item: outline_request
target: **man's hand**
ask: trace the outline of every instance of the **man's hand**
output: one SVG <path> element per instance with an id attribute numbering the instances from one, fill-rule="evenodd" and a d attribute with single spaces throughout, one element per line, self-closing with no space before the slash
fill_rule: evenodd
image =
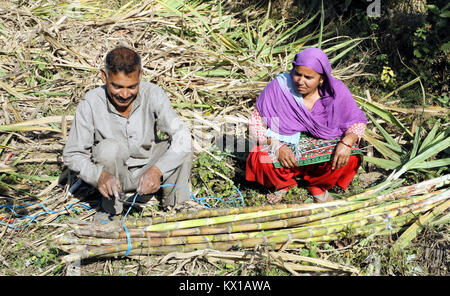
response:
<path id="1" fill-rule="evenodd" d="M 284 145 L 278 151 L 278 159 L 283 167 L 286 168 L 291 168 L 298 167 L 298 163 L 297 162 L 294 154 L 290 148 L 288 146 Z"/>
<path id="2" fill-rule="evenodd" d="M 153 193 L 159 190 L 161 185 L 161 178 L 163 174 L 162 173 L 157 166 L 153 166 L 146 171 L 142 174 L 139 180 L 139 184 L 137 190 L 138 194 L 141 195 Z"/>
<path id="3" fill-rule="evenodd" d="M 113 196 L 117 198 L 118 199 L 120 195 L 121 191 L 121 188 L 120 181 L 115 177 L 109 173 L 103 170 L 98 180 L 98 189 L 103 196 L 109 199 Z"/>
<path id="4" fill-rule="evenodd" d="M 332 165 L 331 170 L 339 169 L 347 165 L 351 152 L 351 148 L 347 146 L 342 143 L 339 143 L 336 147 L 332 161 Z M 345 143 L 351 146 L 358 140 L 358 136 L 354 134 L 348 134 L 341 140 Z"/>

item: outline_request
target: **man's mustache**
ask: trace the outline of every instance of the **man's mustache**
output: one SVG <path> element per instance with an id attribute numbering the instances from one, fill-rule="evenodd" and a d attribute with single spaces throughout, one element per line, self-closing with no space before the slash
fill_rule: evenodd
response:
<path id="1" fill-rule="evenodd" d="M 134 99 L 136 96 L 137 95 L 132 95 L 126 98 L 121 97 L 123 96 L 117 95 L 113 95 L 113 99 L 114 98 L 121 101 L 125 101 Z"/>

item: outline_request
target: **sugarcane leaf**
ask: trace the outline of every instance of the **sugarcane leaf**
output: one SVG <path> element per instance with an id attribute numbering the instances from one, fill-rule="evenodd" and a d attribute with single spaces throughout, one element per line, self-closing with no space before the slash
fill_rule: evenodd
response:
<path id="1" fill-rule="evenodd" d="M 396 93 L 418 82 L 420 82 L 420 77 L 417 77 L 411 81 L 407 83 L 406 83 L 395 90 L 386 95 L 382 98 L 381 97 L 381 101 L 384 101 L 391 96 Z"/>
<path id="2" fill-rule="evenodd" d="M 335 45 L 329 46 L 329 45 L 325 48 L 322 50 L 329 55 L 334 52 L 338 52 L 363 40 L 365 39 L 360 38 L 353 38 L 341 36 L 337 36 L 339 37 L 333 37 L 323 41 L 323 44 L 328 44 L 328 43 L 333 44 Z M 343 41 L 339 41 L 343 39 L 344 38 L 349 40 Z M 318 36 L 313 36 L 315 37 L 311 39 L 316 39 L 317 37 Z"/>
<path id="3" fill-rule="evenodd" d="M 246 40 L 246 44 L 249 49 L 254 50 L 255 50 L 255 47 L 251 30 L 250 29 L 250 25 L 248 19 L 246 19 L 246 35 L 247 38 L 243 40 Z M 245 35 L 243 36 L 244 38 L 245 36 Z"/>
<path id="4" fill-rule="evenodd" d="M 396 140 L 393 139 L 390 135 L 376 120 L 368 111 L 366 114 L 369 118 L 370 118 L 372 122 L 378 129 L 383 136 L 390 145 L 394 151 L 401 153 L 403 152 L 401 147 Z"/>
<path id="5" fill-rule="evenodd" d="M 436 154 L 450 147 L 450 137 L 447 137 L 447 138 L 433 145 L 412 159 L 407 162 L 401 169 L 405 171 L 410 169 Z"/>
<path id="6" fill-rule="evenodd" d="M 445 129 L 447 130 L 443 131 L 431 140 L 431 142 L 426 145 L 421 151 L 422 152 L 427 149 L 431 147 L 437 143 L 440 142 L 448 137 L 450 133 L 450 129 Z"/>
<path id="7" fill-rule="evenodd" d="M 204 77 L 213 76 L 215 77 L 219 76 L 227 77 L 231 75 L 232 73 L 231 71 L 220 68 L 216 69 L 214 69 L 203 71 L 196 71 L 195 74 L 196 75 Z"/>
<path id="8" fill-rule="evenodd" d="M 429 223 L 431 224 L 429 225 L 433 226 L 445 224 L 449 224 L 450 222 L 450 213 L 449 213 L 444 216 L 440 218 L 437 219 L 439 220 L 435 220 Z"/>
<path id="9" fill-rule="evenodd" d="M 410 158 L 410 160 L 414 158 L 417 154 L 418 148 L 419 148 L 420 140 L 420 136 L 421 126 L 420 126 L 415 130 L 415 134 L 413 142 L 413 148 L 410 154 L 409 160 Z"/>
<path id="10" fill-rule="evenodd" d="M 386 109 L 383 109 L 382 105 L 379 105 L 375 103 L 367 101 L 367 100 L 361 97 L 354 95 L 354 98 L 357 103 L 379 116 L 390 123 L 397 125 L 401 130 L 405 132 L 412 138 L 414 137 L 410 130 L 405 127 L 393 114 Z"/>
<path id="11" fill-rule="evenodd" d="M 450 158 L 446 158 L 442 159 L 438 159 L 429 161 L 425 161 L 411 166 L 411 169 L 425 169 L 441 167 L 450 165 Z"/>
<path id="12" fill-rule="evenodd" d="M 325 14 L 324 9 L 323 0 L 321 2 L 321 11 L 320 26 L 319 37 L 318 46 L 317 46 L 320 50 L 322 47 L 322 38 L 324 22 Z M 331 61 L 330 62 L 331 64 Z"/>
<path id="13" fill-rule="evenodd" d="M 364 160 L 371 163 L 375 164 L 377 166 L 382 168 L 391 170 L 396 168 L 400 166 L 402 164 L 398 161 L 394 161 L 381 158 L 366 156 L 364 156 Z"/>
<path id="14" fill-rule="evenodd" d="M 363 137 L 379 151 L 384 157 L 392 159 L 394 161 L 400 162 L 401 161 L 401 157 L 396 153 L 392 150 L 387 147 L 386 144 L 378 140 L 371 136 L 366 132 Z"/>
<path id="15" fill-rule="evenodd" d="M 129 2 L 123 5 L 118 9 L 115 11 L 116 12 L 109 17 L 115 17 L 119 16 L 124 13 L 124 10 L 125 12 L 127 8 L 133 4 L 133 1 L 129 1 Z"/>
<path id="16" fill-rule="evenodd" d="M 0 173 L 10 172 L 18 170 L 17 169 L 17 168 L 13 166 L 10 166 L 0 163 Z"/>
<path id="17" fill-rule="evenodd" d="M 19 173 L 12 171 L 7 172 L 7 173 L 13 176 L 24 179 L 40 181 L 53 181 L 57 179 L 59 178 L 57 177 L 43 177 L 32 175 L 27 175 Z"/>
<path id="18" fill-rule="evenodd" d="M 337 55 L 334 57 L 330 59 L 330 64 L 332 64 L 332 65 L 339 60 L 349 52 L 362 42 L 364 40 L 360 40 L 356 39 L 354 40 L 352 40 L 353 45 L 342 51 Z"/>
<path id="19" fill-rule="evenodd" d="M 44 131 L 61 132 L 61 130 L 56 129 L 48 127 L 36 126 L 28 126 L 10 125 L 1 125 L 0 128 L 0 132 L 11 132 L 30 131 Z"/>
<path id="20" fill-rule="evenodd" d="M 418 151 L 418 153 L 420 153 L 424 151 L 427 147 L 434 139 L 437 133 L 440 123 L 438 122 L 436 122 L 431 130 L 422 142 Z"/>
<path id="21" fill-rule="evenodd" d="M 264 47 L 264 45 L 266 45 L 270 39 L 270 38 L 276 34 L 278 30 L 282 28 L 283 25 L 280 23 L 276 28 L 272 30 L 272 32 L 265 37 L 262 38 L 262 42 L 261 42 L 257 44 L 255 58 L 258 59 L 262 52 L 265 50 L 267 54 L 267 51 L 270 51 L 270 46 L 268 47 Z M 266 55 L 261 55 L 264 56 Z"/>
<path id="22" fill-rule="evenodd" d="M 446 210 L 450 207 L 450 199 L 435 208 L 431 211 L 419 217 L 414 224 L 411 225 L 397 240 L 393 246 L 394 251 L 399 251 L 405 248 L 422 230 L 426 225 L 432 221 L 432 219 Z"/>
<path id="23" fill-rule="evenodd" d="M 51 116 L 33 119 L 24 121 L 17 123 L 10 124 L 10 126 L 31 126 L 43 124 L 58 123 L 62 121 L 63 116 L 61 115 L 54 115 L 56 116 Z M 69 120 L 73 120 L 74 116 L 72 115 L 70 116 L 66 116 L 66 120 L 71 121 Z"/>
<path id="24" fill-rule="evenodd" d="M 21 192 L 21 191 L 25 191 L 25 189 L 19 187 L 14 185 L 9 184 L 0 180 L 0 187 L 13 189 L 14 190 Z"/>
<path id="25" fill-rule="evenodd" d="M 290 37 L 294 35 L 301 30 L 307 26 L 317 17 L 319 13 L 317 13 L 314 15 L 306 21 L 301 20 L 293 25 L 287 30 L 283 32 L 279 38 L 278 37 L 274 44 L 276 45 L 280 44 Z"/>
<path id="26" fill-rule="evenodd" d="M 218 34 L 215 34 L 217 38 L 228 50 L 235 51 L 239 51 L 241 50 L 239 46 L 231 39 L 230 39 L 226 36 L 225 36 L 220 33 L 216 33 Z"/>

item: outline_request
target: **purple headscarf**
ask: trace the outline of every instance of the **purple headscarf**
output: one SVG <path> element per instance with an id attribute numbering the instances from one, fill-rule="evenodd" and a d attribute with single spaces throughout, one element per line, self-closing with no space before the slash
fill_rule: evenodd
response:
<path id="1" fill-rule="evenodd" d="M 368 123 L 364 114 L 359 108 L 345 84 L 331 75 L 331 65 L 326 54 L 321 50 L 317 48 L 308 48 L 296 54 L 293 63 L 293 68 L 287 79 L 292 79 L 295 66 L 306 66 L 325 76 L 323 84 L 319 89 L 319 93 L 321 97 L 310 111 L 303 105 L 298 104 L 290 90 L 286 86 L 281 87 L 276 78 L 272 80 L 264 89 L 261 93 L 256 102 L 256 106 L 261 115 L 270 129 L 280 134 L 287 135 L 292 135 L 298 132 L 309 132 L 313 137 L 324 139 L 331 139 L 343 136 L 348 128 L 355 123 Z"/>

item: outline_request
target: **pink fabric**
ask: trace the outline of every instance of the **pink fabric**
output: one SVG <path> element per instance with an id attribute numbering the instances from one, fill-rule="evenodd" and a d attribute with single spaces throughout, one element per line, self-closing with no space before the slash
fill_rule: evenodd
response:
<path id="1" fill-rule="evenodd" d="M 323 139 L 332 139 L 343 136 L 348 128 L 353 124 L 362 122 L 367 124 L 367 120 L 364 114 L 359 108 L 351 93 L 344 83 L 331 75 L 331 66 L 327 56 L 323 51 L 317 48 L 307 48 L 295 56 L 293 63 L 293 68 L 289 74 L 285 73 L 281 74 L 285 79 L 275 79 L 268 83 L 259 96 L 256 102 L 256 107 L 260 113 L 267 125 L 271 130 L 283 135 L 292 135 L 298 132 L 309 132 L 313 137 Z M 293 83 L 292 77 L 295 66 L 306 66 L 323 75 L 324 81 L 322 85 L 318 90 L 321 98 L 316 102 L 313 108 L 309 110 L 302 104 L 298 104 L 294 97 L 295 89 L 289 85 Z"/>
<path id="2" fill-rule="evenodd" d="M 346 166 L 335 170 L 331 170 L 331 161 L 327 162 L 305 166 L 298 167 L 290 169 L 284 168 L 276 169 L 271 161 L 269 156 L 262 146 L 255 145 L 252 151 L 247 158 L 246 175 L 246 180 L 251 181 L 256 181 L 262 185 L 277 190 L 286 190 L 297 185 L 296 177 L 302 177 L 307 184 L 306 188 L 312 195 L 318 195 L 331 188 L 337 185 L 346 191 L 357 172 L 362 160 L 360 155 L 351 155 Z"/>
<path id="3" fill-rule="evenodd" d="M 267 138 L 264 136 L 267 129 L 267 125 L 263 120 L 258 110 L 255 108 L 251 115 L 249 122 L 249 133 L 252 138 L 256 140 L 258 144 L 262 145 L 267 143 Z M 364 134 L 366 124 L 361 122 L 362 123 L 356 123 L 350 126 L 344 134 L 355 133 L 358 137 L 358 142 Z"/>

